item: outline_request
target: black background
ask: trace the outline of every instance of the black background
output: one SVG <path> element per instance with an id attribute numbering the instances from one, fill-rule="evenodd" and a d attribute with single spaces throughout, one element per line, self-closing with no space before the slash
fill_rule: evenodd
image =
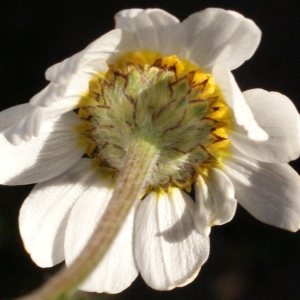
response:
<path id="1" fill-rule="evenodd" d="M 237 1 L 207 0 L 171 1 L 162 3 L 158 1 L 102 1 L 98 0 L 66 1 L 35 1 L 7 1 L 1 4 L 0 30 L 1 34 L 0 69 L 1 110 L 27 101 L 47 84 L 44 75 L 46 68 L 79 51 L 95 39 L 114 27 L 113 15 L 118 11 L 125 8 L 140 7 L 160 7 L 170 12 L 182 20 L 192 13 L 208 7 L 219 7 L 235 10 L 254 20 L 263 32 L 262 42 L 253 58 L 233 73 L 242 90 L 257 87 L 281 92 L 291 98 L 299 110 L 300 106 L 299 87 L 300 12 L 297 1 L 260 1 L 252 0 Z M 211 253 L 209 259 L 194 282 L 185 287 L 166 292 L 153 291 L 139 278 L 124 292 L 115 296 L 90 294 L 91 299 L 197 299 L 204 300 L 263 299 L 300 299 L 300 234 L 287 232 L 260 223 L 240 207 L 233 221 L 226 225 L 213 228 L 211 236 Z M 24 249 L 19 235 L 17 221 L 19 208 L 33 186 L 13 187 L 0 186 L 0 299 L 10 299 L 24 294 L 36 288 L 60 267 L 41 269 L 36 267 Z M 299 163 L 293 162 L 293 166 L 300 172 Z"/>

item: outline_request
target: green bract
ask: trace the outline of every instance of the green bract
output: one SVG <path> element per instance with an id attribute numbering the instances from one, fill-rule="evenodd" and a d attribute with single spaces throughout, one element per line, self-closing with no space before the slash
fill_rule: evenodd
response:
<path id="1" fill-rule="evenodd" d="M 226 122 L 220 120 L 218 113 L 222 106 L 222 96 L 217 86 L 214 85 L 211 75 L 202 73 L 198 70 L 177 70 L 176 65 L 181 62 L 175 57 L 167 58 L 168 65 L 164 64 L 162 59 L 158 59 L 151 65 L 137 65 L 132 61 L 112 65 L 108 74 L 104 77 L 100 74 L 91 80 L 89 94 L 82 99 L 80 115 L 86 122 L 87 128 L 82 132 L 92 143 L 92 149 L 89 154 L 93 158 L 99 160 L 100 166 L 109 168 L 118 172 L 123 165 L 123 161 L 129 145 L 136 140 L 144 140 L 154 144 L 159 151 L 159 157 L 148 184 L 153 187 L 183 186 L 187 188 L 195 181 L 200 166 L 204 167 L 218 163 L 217 157 L 213 156 L 209 149 L 213 144 L 226 141 L 227 137 L 221 136 L 217 129 L 228 126 Z M 94 103 L 88 106 L 87 103 Z"/>

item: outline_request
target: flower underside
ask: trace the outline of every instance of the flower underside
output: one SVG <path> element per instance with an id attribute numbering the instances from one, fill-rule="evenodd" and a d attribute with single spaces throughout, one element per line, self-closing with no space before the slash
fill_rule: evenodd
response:
<path id="1" fill-rule="evenodd" d="M 200 69 L 185 61 L 181 61 L 175 56 L 161 58 L 158 54 L 150 53 L 130 53 L 125 55 L 114 64 L 109 66 L 109 71 L 105 74 L 99 74 L 92 79 L 89 84 L 89 90 L 80 100 L 79 116 L 84 120 L 84 127 L 80 128 L 80 132 L 88 143 L 87 154 L 98 162 L 99 167 L 116 175 L 122 167 L 124 158 L 130 144 L 136 140 L 144 140 L 156 146 L 159 153 L 159 157 L 148 181 L 147 190 L 162 188 L 166 190 L 171 186 L 183 188 L 189 191 L 192 183 L 196 181 L 199 174 L 208 167 L 219 165 L 229 142 L 226 132 L 230 125 L 231 116 L 219 88 L 214 82 L 212 75 L 203 73 Z"/>

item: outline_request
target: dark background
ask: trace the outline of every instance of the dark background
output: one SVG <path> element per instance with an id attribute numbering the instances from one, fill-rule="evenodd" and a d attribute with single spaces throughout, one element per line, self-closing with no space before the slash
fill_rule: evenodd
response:
<path id="1" fill-rule="evenodd" d="M 7 1 L 1 4 L 0 30 L 1 34 L 0 69 L 1 110 L 27 101 L 46 85 L 44 74 L 46 68 L 79 51 L 95 39 L 114 27 L 113 15 L 123 8 L 140 7 L 160 7 L 170 12 L 182 20 L 192 13 L 208 7 L 220 7 L 235 10 L 254 20 L 263 31 L 263 38 L 258 50 L 252 59 L 233 73 L 242 90 L 257 87 L 281 92 L 291 98 L 299 110 L 300 106 L 299 85 L 300 13 L 297 1 L 270 1 L 244 0 L 237 1 L 207 0 L 173 0 L 168 2 L 152 1 L 102 1 L 98 0 L 66 1 L 37 1 Z M 105 295 L 89 294 L 90 299 L 198 299 L 203 300 L 266 299 L 279 300 L 300 299 L 300 234 L 287 232 L 260 223 L 240 207 L 233 221 L 226 225 L 213 228 L 211 236 L 211 253 L 209 259 L 194 282 L 185 287 L 166 292 L 153 291 L 139 278 L 124 292 L 115 296 Z M 38 287 L 59 268 L 43 269 L 36 267 L 24 249 L 19 235 L 17 221 L 19 208 L 33 186 L 9 187 L 0 186 L 0 299 L 11 299 L 24 294 Z M 293 166 L 300 172 L 299 162 L 293 162 Z"/>

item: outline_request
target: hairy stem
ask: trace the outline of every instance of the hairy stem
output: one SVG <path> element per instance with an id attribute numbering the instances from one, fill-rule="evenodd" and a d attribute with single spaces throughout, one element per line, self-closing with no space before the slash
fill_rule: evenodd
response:
<path id="1" fill-rule="evenodd" d="M 156 162 L 158 156 L 158 152 L 155 146 L 145 141 L 136 141 L 130 146 L 125 157 L 124 164 L 118 176 L 112 197 L 103 216 L 90 239 L 80 255 L 73 263 L 70 267 L 62 269 L 43 286 L 31 294 L 19 299 L 22 300 L 44 300 L 67 299 L 76 289 L 91 273 L 101 260 L 112 243 L 128 214 L 131 208 L 140 195 L 154 163 Z"/>

